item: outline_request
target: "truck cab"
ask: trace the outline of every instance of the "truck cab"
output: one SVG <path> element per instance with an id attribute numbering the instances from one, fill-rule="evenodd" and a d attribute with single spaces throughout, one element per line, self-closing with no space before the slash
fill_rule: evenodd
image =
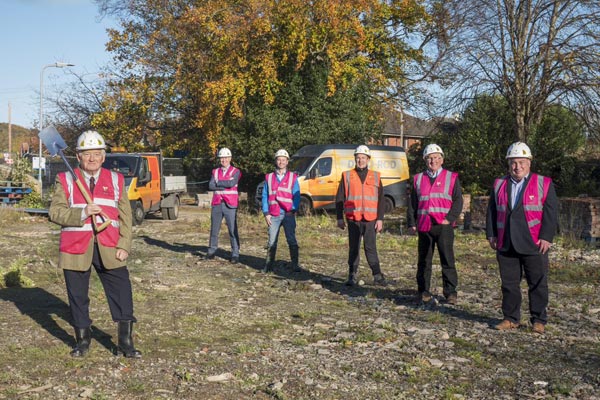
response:
<path id="1" fill-rule="evenodd" d="M 107 153 L 103 167 L 123 174 L 125 181 L 125 189 L 131 204 L 134 226 L 142 223 L 147 213 L 160 211 L 163 219 L 172 220 L 177 219 L 179 213 L 180 197 L 187 189 L 186 176 L 166 177 L 162 175 L 162 155 L 158 153 Z"/>

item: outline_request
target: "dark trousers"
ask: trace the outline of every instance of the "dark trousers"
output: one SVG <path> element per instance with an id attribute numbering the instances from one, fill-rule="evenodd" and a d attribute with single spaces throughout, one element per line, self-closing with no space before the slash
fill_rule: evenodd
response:
<path id="1" fill-rule="evenodd" d="M 211 222 L 210 237 L 208 255 L 212 255 L 216 253 L 218 246 L 219 232 L 220 232 L 222 220 L 225 219 L 229 235 L 231 247 L 231 257 L 239 257 L 239 239 L 237 221 L 237 208 L 231 208 L 227 206 L 225 202 L 221 202 L 221 204 L 212 206 L 211 211 Z"/>
<path id="2" fill-rule="evenodd" d="M 433 253 L 436 245 L 439 253 L 442 271 L 443 289 L 443 293 L 446 297 L 455 292 L 458 284 L 458 278 L 455 266 L 455 260 L 453 248 L 454 236 L 454 231 L 452 225 L 433 225 L 429 232 L 418 232 L 418 253 L 417 276 L 418 292 L 430 292 L 430 286 L 432 271 L 432 265 Z"/>
<path id="3" fill-rule="evenodd" d="M 132 289 L 128 271 L 126 267 L 122 267 L 114 269 L 105 269 L 100 258 L 97 246 L 95 244 L 92 264 L 99 277 L 104 289 L 113 321 L 136 321 L 133 311 Z M 75 328 L 86 328 L 92 325 L 92 321 L 89 315 L 89 283 L 91 272 L 91 267 L 86 271 L 82 271 L 64 270 L 64 274 L 68 296 L 70 309 L 73 319 L 72 323 Z"/>
<path id="4" fill-rule="evenodd" d="M 497 252 L 497 258 L 499 265 L 502 289 L 502 310 L 504 318 L 514 322 L 520 322 L 521 312 L 520 314 L 522 297 L 521 294 L 520 283 L 524 273 L 528 286 L 528 293 L 530 317 L 531 323 L 538 322 L 545 324 L 547 321 L 547 315 L 546 310 L 548 303 L 548 267 L 549 263 L 548 254 L 524 255 L 518 254 L 512 247 L 506 252 Z"/>
<path id="5" fill-rule="evenodd" d="M 377 252 L 376 241 L 376 234 L 375 227 L 376 221 L 356 221 L 348 220 L 347 222 L 349 238 L 349 256 L 348 261 L 350 273 L 355 275 L 358 270 L 360 258 L 360 250 L 361 238 L 364 238 L 364 249 L 367 260 L 373 275 L 381 274 L 380 263 Z"/>

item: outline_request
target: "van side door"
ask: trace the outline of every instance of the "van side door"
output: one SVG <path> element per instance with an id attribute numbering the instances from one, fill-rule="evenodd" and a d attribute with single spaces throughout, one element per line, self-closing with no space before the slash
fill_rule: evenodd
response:
<path id="1" fill-rule="evenodd" d="M 319 159 L 314 163 L 307 176 L 308 192 L 310 194 L 314 208 L 335 207 L 335 199 L 339 182 L 339 178 L 331 156 L 327 156 Z"/>

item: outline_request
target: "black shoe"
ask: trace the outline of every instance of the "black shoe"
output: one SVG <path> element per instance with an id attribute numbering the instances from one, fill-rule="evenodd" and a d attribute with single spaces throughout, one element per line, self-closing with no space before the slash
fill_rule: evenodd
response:
<path id="1" fill-rule="evenodd" d="M 423 303 L 428 303 L 432 301 L 433 299 L 433 297 L 430 292 L 426 291 L 419 293 L 419 300 Z"/>
<path id="2" fill-rule="evenodd" d="M 457 293 L 452 293 L 447 296 L 446 297 L 446 302 L 451 305 L 456 305 L 458 302 Z"/>
<path id="3" fill-rule="evenodd" d="M 351 287 L 356 286 L 358 283 L 357 277 L 355 276 L 350 276 L 346 282 L 345 285 Z"/>
<path id="4" fill-rule="evenodd" d="M 127 358 L 142 358 L 142 353 L 134 347 L 132 335 L 133 327 L 133 321 L 118 321 L 118 341 L 117 354 L 121 354 Z"/>
<path id="5" fill-rule="evenodd" d="M 87 328 L 75 328 L 76 338 L 76 345 L 70 353 L 71 356 L 76 358 L 83 357 L 88 353 L 91 341 L 91 330 L 88 326 Z"/>
<path id="6" fill-rule="evenodd" d="M 203 259 L 206 260 L 212 260 L 216 257 L 215 256 L 214 254 L 207 254 L 203 256 Z"/>
<path id="7" fill-rule="evenodd" d="M 230 261 L 231 264 L 238 264 L 239 262 L 239 257 L 232 257 Z"/>
<path id="8" fill-rule="evenodd" d="M 386 286 L 388 283 L 383 273 L 381 273 L 374 275 L 374 279 L 373 284 L 375 285 L 382 286 Z"/>

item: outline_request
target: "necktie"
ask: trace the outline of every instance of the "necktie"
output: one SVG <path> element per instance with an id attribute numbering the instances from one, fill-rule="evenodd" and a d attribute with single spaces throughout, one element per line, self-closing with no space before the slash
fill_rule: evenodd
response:
<path id="1" fill-rule="evenodd" d="M 91 193 L 93 194 L 95 186 L 95 178 L 92 176 L 89 181 L 89 188 Z"/>

